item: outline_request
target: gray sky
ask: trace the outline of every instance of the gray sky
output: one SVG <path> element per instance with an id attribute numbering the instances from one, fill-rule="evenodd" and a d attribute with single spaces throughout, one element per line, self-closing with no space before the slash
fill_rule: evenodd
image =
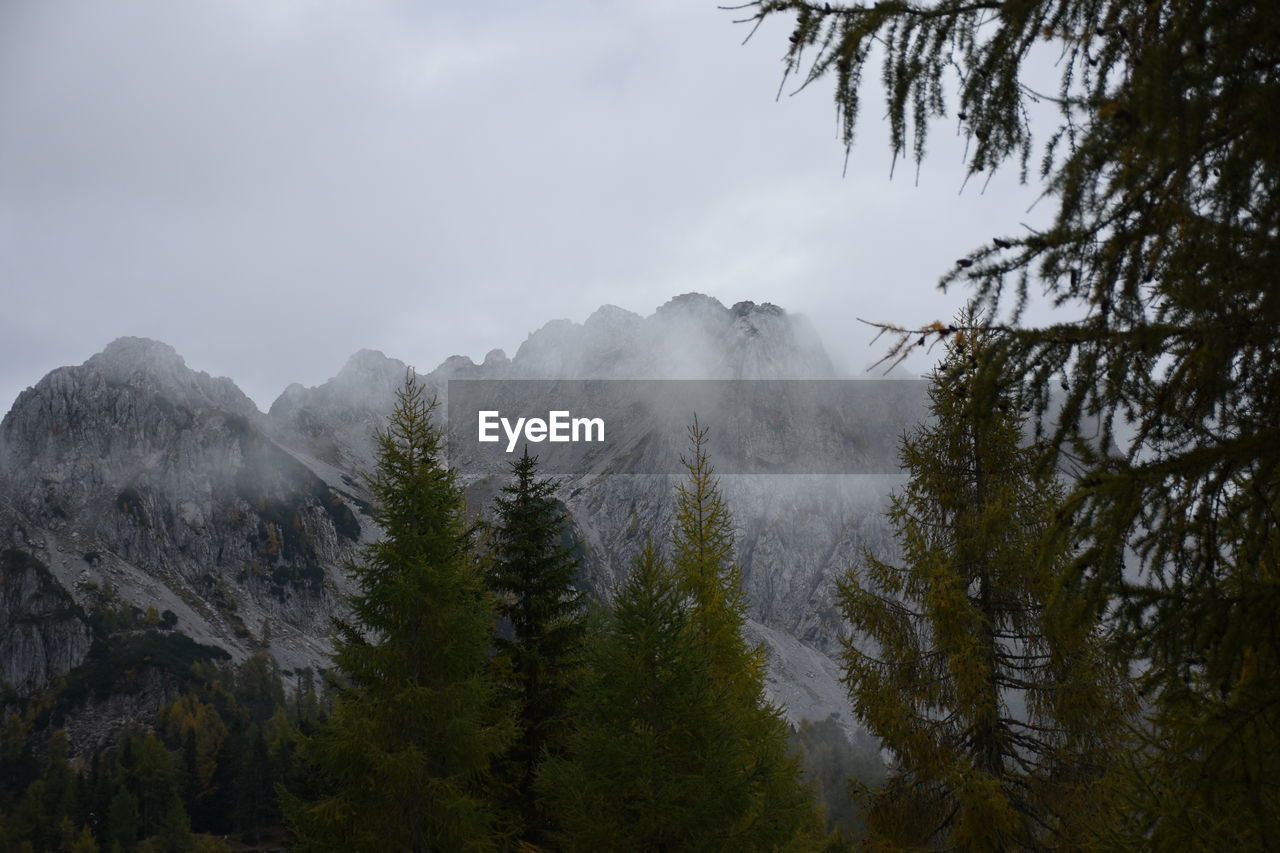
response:
<path id="1" fill-rule="evenodd" d="M 918 180 L 901 163 L 892 182 L 879 100 L 868 102 L 846 178 L 829 84 L 776 101 L 788 31 L 780 19 L 742 46 L 747 30 L 711 0 L 427 2 L 423 0 L 0 0 L 0 410 L 53 367 L 79 363 L 122 334 L 152 337 L 172 344 L 193 368 L 231 377 L 264 409 L 289 382 L 323 383 L 360 347 L 376 348 L 428 371 L 452 353 L 479 359 L 492 347 L 513 354 L 528 333 L 557 317 L 580 321 L 605 302 L 647 315 L 673 295 L 695 290 L 732 302 L 769 301 L 810 317 L 838 362 L 859 373 L 883 351 L 854 317 L 922 323 L 954 314 L 963 294 L 939 295 L 934 282 L 953 260 L 996 234 L 1018 233 L 1036 193 L 1007 171 L 962 193 L 961 144 L 944 125 Z"/>

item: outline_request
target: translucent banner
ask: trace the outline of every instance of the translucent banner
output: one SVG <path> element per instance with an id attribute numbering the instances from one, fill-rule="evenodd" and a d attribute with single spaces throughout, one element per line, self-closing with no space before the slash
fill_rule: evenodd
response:
<path id="1" fill-rule="evenodd" d="M 447 389 L 447 451 L 450 466 L 469 476 L 503 472 L 523 452 L 538 456 L 541 470 L 549 474 L 581 475 L 682 473 L 681 457 L 689 450 L 688 427 L 696 421 L 706 430 L 712 465 L 721 474 L 900 474 L 898 451 L 901 435 L 926 417 L 926 382 L 922 380 L 451 380 Z"/>

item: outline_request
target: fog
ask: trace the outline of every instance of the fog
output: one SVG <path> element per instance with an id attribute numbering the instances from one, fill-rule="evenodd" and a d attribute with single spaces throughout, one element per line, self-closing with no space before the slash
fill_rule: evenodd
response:
<path id="1" fill-rule="evenodd" d="M 79 363 L 120 335 L 165 340 L 203 371 L 232 377 L 264 409 L 290 383 L 321 384 L 358 348 L 374 348 L 428 371 L 455 353 L 478 359 L 495 346 L 512 353 L 530 333 L 558 317 L 580 322 L 605 303 L 645 315 L 679 292 L 702 291 L 729 305 L 749 298 L 808 316 L 841 372 L 859 374 L 883 353 L 856 317 L 921 323 L 954 315 L 964 294 L 938 295 L 933 285 L 951 262 L 994 234 L 1020 233 L 1036 193 L 1002 172 L 987 186 L 964 186 L 961 139 L 942 121 L 923 169 L 890 176 L 891 159 L 877 111 L 870 103 L 848 171 L 826 91 L 778 96 L 787 29 L 768 25 L 744 46 L 747 30 L 712 2 L 423 4 L 378 0 L 360 3 L 124 0 L 103 5 L 54 0 L 14 0 L 0 5 L 0 273 L 6 310 L 0 313 L 0 409 L 56 366 Z M 918 374 L 929 361 L 921 354 L 904 367 Z"/>

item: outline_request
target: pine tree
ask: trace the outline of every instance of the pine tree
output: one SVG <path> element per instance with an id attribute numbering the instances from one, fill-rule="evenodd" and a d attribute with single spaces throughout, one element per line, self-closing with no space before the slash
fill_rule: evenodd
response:
<path id="1" fill-rule="evenodd" d="M 764 647 L 749 645 L 743 635 L 747 609 L 740 568 L 735 561 L 731 519 L 706 452 L 707 429 L 700 427 L 696 419 L 689 429 L 691 456 L 682 460 L 688 472 L 687 480 L 677 486 L 676 520 L 672 538 L 673 568 L 679 588 L 690 605 L 690 622 L 707 661 L 713 683 L 724 697 L 723 714 L 736 726 L 729 740 L 721 745 L 737 770 L 720 784 L 738 822 L 729 835 L 738 849 L 772 849 L 815 827 L 816 817 L 812 792 L 802 783 L 799 759 L 788 754 L 789 728 L 779 709 L 769 704 L 764 694 L 766 663 Z"/>
<path id="2" fill-rule="evenodd" d="M 48 752 L 43 771 L 26 789 L 18 806 L 11 817 L 15 846 L 18 840 L 25 838 L 38 849 L 58 849 L 67 827 L 75 829 L 69 818 L 74 806 L 74 773 L 67 759 L 68 742 L 64 731 L 56 730 L 49 739 Z"/>
<path id="3" fill-rule="evenodd" d="M 1072 556 L 1062 549 L 1044 550 L 1062 494 L 1054 476 L 1037 469 L 1034 449 L 1023 445 L 1019 401 L 1008 387 L 994 409 L 980 411 L 969 392 L 981 354 L 981 340 L 957 341 L 930 388 L 932 421 L 903 439 L 901 459 L 911 478 L 892 499 L 889 515 L 902 547 L 901 566 L 868 555 L 863 571 L 850 571 L 839 583 L 840 607 L 854 630 L 845 643 L 846 679 L 856 713 L 896 759 L 889 779 L 869 800 L 868 829 L 872 842 L 918 849 L 1007 851 L 1069 847 L 1080 842 L 1100 812 L 1089 788 L 1100 779 L 1121 735 L 1129 694 L 1122 668 L 1104 652 L 1100 628 L 1054 607 L 1059 577 Z"/>
<path id="4" fill-rule="evenodd" d="M 557 483 L 537 476 L 537 457 L 529 457 L 526 447 L 523 457 L 511 465 L 513 480 L 495 501 L 497 521 L 493 531 L 493 556 L 488 582 L 500 601 L 499 613 L 510 626 L 511 638 L 499 637 L 496 643 L 499 665 L 505 674 L 512 702 L 518 709 L 519 736 L 505 758 L 504 772 L 523 825 L 523 837 L 535 843 L 545 839 L 551 829 L 546 811 L 539 807 L 534 784 L 538 766 L 546 755 L 561 751 L 567 729 L 566 707 L 580 662 L 585 625 L 582 596 L 574 587 L 578 566 L 567 538 L 567 515 L 553 496 Z"/>
<path id="5" fill-rule="evenodd" d="M 738 768 L 732 760 L 735 755 L 723 748 L 736 737 L 734 722 L 724 712 L 727 697 L 715 678 L 677 581 L 650 540 L 642 550 L 591 645 L 582 686 L 572 703 L 574 724 L 565 756 L 548 759 L 537 780 L 561 828 L 555 839 L 559 849 L 575 851 L 621 850 L 654 851 L 751 849 L 728 842 L 742 807 L 727 791 Z"/>
<path id="6" fill-rule="evenodd" d="M 958 260 L 942 282 L 969 285 L 982 309 L 1013 308 L 991 345 L 998 353 L 973 391 L 991 403 L 998 374 L 1022 373 L 1042 424 L 1052 397 L 1063 387 L 1047 467 L 1071 449 L 1082 472 L 1066 501 L 1060 534 L 1087 543 L 1074 559 L 1066 582 L 1098 612 L 1119 604 L 1120 638 L 1142 670 L 1155 731 L 1129 802 L 1130 842 L 1177 847 L 1214 837 L 1222 847 L 1269 850 L 1280 844 L 1280 791 L 1258 779 L 1280 779 L 1280 639 L 1272 627 L 1280 598 L 1275 531 L 1280 513 L 1280 295 L 1274 260 L 1280 252 L 1280 139 L 1271 117 L 1280 114 L 1280 21 L 1273 4 L 1244 0 L 1136 4 L 1122 0 L 1071 0 L 818 3 L 807 0 L 761 0 L 747 5 L 756 23 L 778 14 L 795 20 L 785 66 L 806 84 L 832 78 L 847 147 L 852 144 L 869 58 L 881 62 L 893 153 L 923 159 L 931 120 L 952 114 L 966 139 L 969 175 L 984 178 L 1010 159 L 1020 164 L 1024 180 L 1032 153 L 1042 154 L 1040 176 L 1055 217 L 1049 228 L 999 236 Z M 1033 287 L 1075 319 L 1038 328 L 1023 327 L 1019 321 Z M 1028 60 L 1047 51 L 1056 56 L 1061 85 L 1048 95 L 1024 73 Z M 955 335 L 955 327 L 939 322 L 898 329 L 894 358 L 916 343 Z M 1032 147 L 1030 104 L 1055 104 L 1060 116 L 1039 152 Z M 1077 442 L 1084 417 L 1097 416 L 1103 425 L 1101 442 Z M 1139 558 L 1141 575 L 1121 570 L 1127 552 Z M 1115 420 L 1133 424 L 1126 439 L 1111 429 Z"/>
<path id="7" fill-rule="evenodd" d="M 103 840 L 108 849 L 133 850 L 136 845 L 139 820 L 137 799 L 130 793 L 127 787 L 120 785 L 109 803 L 105 822 L 106 828 Z"/>
<path id="8" fill-rule="evenodd" d="M 465 519 L 463 499 L 454 475 L 440 461 L 440 436 L 420 387 L 411 375 L 401 389 L 388 427 L 377 435 L 377 469 L 368 481 L 383 539 L 367 548 L 362 563 L 351 568 L 360 590 L 351 600 L 351 622 L 340 624 L 333 658 L 341 679 L 332 717 L 300 747 L 330 791 L 316 802 L 285 796 L 286 816 L 302 850 L 404 850 L 483 849 L 493 846 L 493 810 L 486 787 L 490 762 L 506 748 L 512 733 L 511 719 L 498 702 L 488 662 L 495 610 L 473 553 L 472 530 Z"/>
<path id="9" fill-rule="evenodd" d="M 123 782 L 135 799 L 138 811 L 138 827 L 141 837 L 146 838 L 158 833 L 171 824 L 171 813 L 175 807 L 181 811 L 179 776 L 172 756 L 155 734 L 149 731 L 144 734 L 130 733 L 125 734 L 129 747 L 129 763 L 121 762 Z"/>

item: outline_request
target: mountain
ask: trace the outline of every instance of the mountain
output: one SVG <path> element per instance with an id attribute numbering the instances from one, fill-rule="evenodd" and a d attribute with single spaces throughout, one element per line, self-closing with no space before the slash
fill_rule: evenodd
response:
<path id="1" fill-rule="evenodd" d="M 45 586 L 55 584 L 88 611 L 111 599 L 173 613 L 182 633 L 243 658 L 271 634 L 270 649 L 284 667 L 315 665 L 327 651 L 328 620 L 347 584 L 339 565 L 355 556 L 362 534 L 374 533 L 350 495 L 329 484 L 268 434 L 266 419 L 231 381 L 190 370 L 170 346 L 152 341 L 122 337 L 82 365 L 57 369 L 22 394 L 0 425 L 0 518 L 4 519 L 2 547 L 27 555 L 28 572 L 39 564 Z M 87 650 L 75 645 L 54 667 L 42 663 L 37 653 L 11 658 L 9 687 L 33 689 L 80 661 Z"/>
<path id="2" fill-rule="evenodd" d="M 80 366 L 58 368 L 21 395 L 0 426 L 0 645 L 5 665 L 0 674 L 12 703 L 103 659 L 102 614 L 125 613 L 139 634 L 162 637 L 168 655 L 244 657 L 266 649 L 286 674 L 327 666 L 331 617 L 340 613 L 351 583 L 342 566 L 379 533 L 368 517 L 361 477 L 373 462 L 372 431 L 384 421 L 408 367 L 373 350 L 355 353 L 338 374 L 317 388 L 290 385 L 264 415 L 231 381 L 191 370 L 169 345 L 141 339 L 121 338 Z M 832 578 L 859 559 L 862 547 L 893 548 L 882 514 L 893 477 L 814 475 L 728 475 L 721 482 L 738 527 L 738 547 L 751 607 L 750 632 L 771 650 L 770 689 L 795 720 L 837 714 L 848 731 L 854 728 L 832 656 L 841 628 L 834 608 Z M 669 301 L 648 318 L 606 305 L 581 324 L 555 320 L 530 335 L 512 359 L 495 349 L 480 364 L 455 356 L 420 378 L 444 401 L 450 379 L 831 379 L 835 371 L 808 323 L 772 305 L 743 302 L 727 308 L 709 297 L 689 293 Z M 607 599 L 649 530 L 660 536 L 670 529 L 675 473 L 639 476 L 564 475 L 557 495 L 571 513 L 585 560 L 585 583 Z M 163 685 L 136 685 L 127 703 L 106 690 L 68 716 L 90 742 L 104 735 L 92 722 L 106 713 L 140 715 L 163 699 Z M 636 439 L 657 456 L 674 460 L 684 448 L 683 415 L 652 412 L 635 420 Z M 503 470 L 464 470 L 470 505 L 482 509 L 503 482 Z M 849 426 L 782 424 L 818 442 L 849 442 Z M 906 425 L 896 408 L 872 423 L 895 439 Z"/>

